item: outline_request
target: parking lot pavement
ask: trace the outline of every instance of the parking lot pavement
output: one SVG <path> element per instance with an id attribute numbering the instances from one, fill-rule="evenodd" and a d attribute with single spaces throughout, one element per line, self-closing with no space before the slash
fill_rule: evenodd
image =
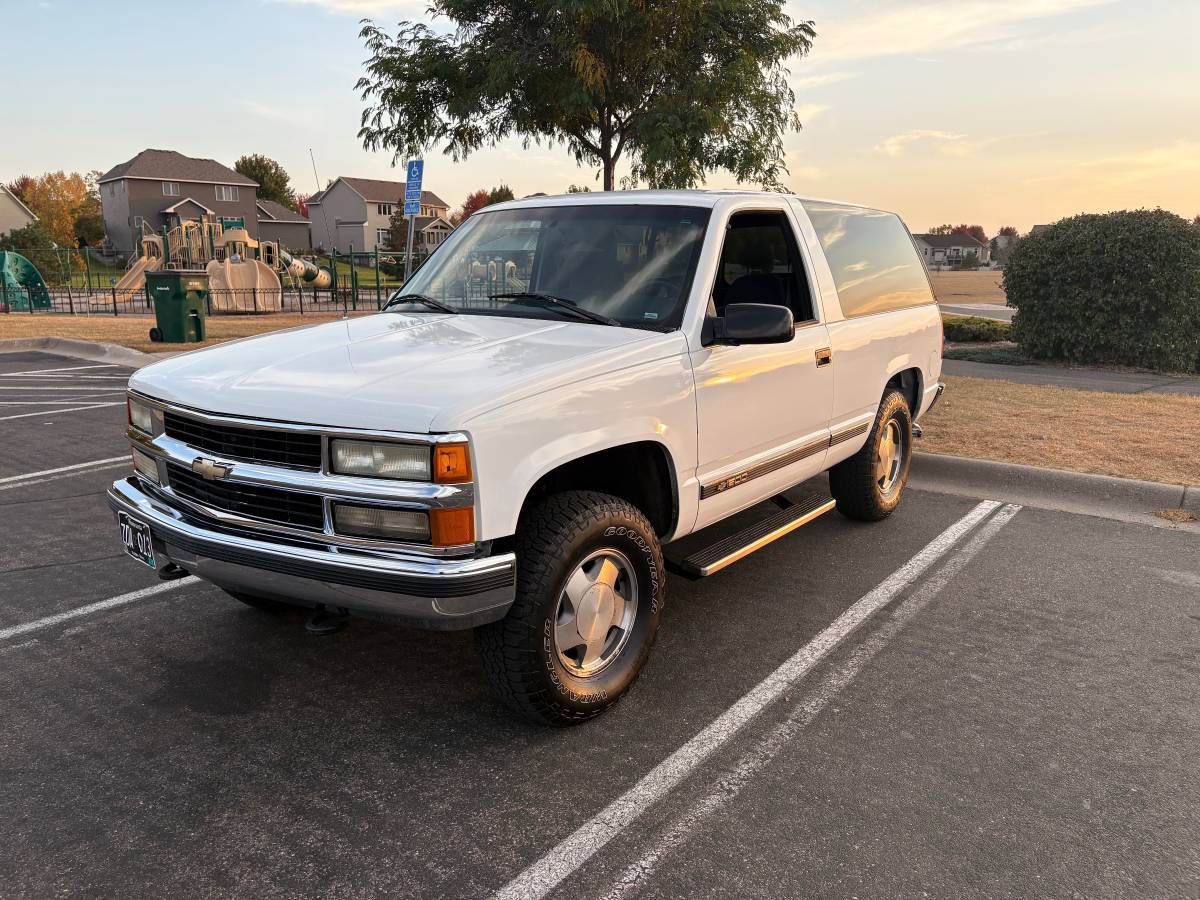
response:
<path id="1" fill-rule="evenodd" d="M 514 722 L 486 693 L 468 634 L 431 634 L 363 620 L 331 638 L 305 634 L 303 613 L 265 616 L 200 583 L 165 583 L 119 554 L 114 523 L 98 494 L 119 467 L 1 490 L 0 623 L 0 813 L 6 825 L 0 872 L 5 895 L 485 896 L 535 871 L 539 894 L 558 896 L 982 896 L 987 895 L 1194 896 L 1200 862 L 1194 753 L 1200 681 L 1200 541 L 1195 535 L 914 491 L 892 519 L 868 527 L 828 515 L 713 578 L 694 583 L 673 579 L 656 652 L 633 693 L 601 720 L 564 732 Z M 89 445 L 41 466 L 59 467 L 113 452 Z M 84 414 L 120 435 L 123 411 L 112 408 Z M 34 442 L 46 432 L 35 417 L 9 424 Z"/>

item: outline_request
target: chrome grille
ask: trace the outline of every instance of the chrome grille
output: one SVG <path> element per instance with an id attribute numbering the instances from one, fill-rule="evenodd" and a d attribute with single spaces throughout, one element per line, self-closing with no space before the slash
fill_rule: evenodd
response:
<path id="1" fill-rule="evenodd" d="M 322 458 L 321 437 L 317 434 L 242 427 L 219 423 L 210 423 L 168 411 L 163 414 L 165 434 L 190 446 L 228 459 L 316 471 L 320 471 Z"/>
<path id="2" fill-rule="evenodd" d="M 172 461 L 168 466 L 169 486 L 178 496 L 217 510 L 242 516 L 294 527 L 323 530 L 324 522 L 322 498 L 316 495 L 282 489 L 221 480 L 207 481 L 192 471 Z"/>

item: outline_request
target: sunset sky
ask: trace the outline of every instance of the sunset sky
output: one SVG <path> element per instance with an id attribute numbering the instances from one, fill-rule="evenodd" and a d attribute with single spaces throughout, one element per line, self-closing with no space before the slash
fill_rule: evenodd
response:
<path id="1" fill-rule="evenodd" d="M 846 199 L 897 210 L 915 232 L 943 222 L 981 223 L 990 235 L 1004 224 L 1028 227 L 1082 211 L 1161 206 L 1191 218 L 1200 213 L 1200 3 L 1195 0 L 856 0 L 797 0 L 788 4 L 794 17 L 814 20 L 818 35 L 811 55 L 790 64 L 804 130 L 786 139 L 787 185 L 800 194 Z M 424 15 L 425 4 L 379 0 L 291 0 L 172 3 L 3 0 L 6 47 L 0 55 L 0 82 L 7 86 L 0 152 L 0 180 L 57 169 L 107 169 L 150 146 L 232 163 L 242 153 L 260 152 L 280 160 L 302 193 L 315 189 L 310 147 L 322 181 L 339 174 L 400 179 L 387 154 L 367 154 L 356 137 L 361 103 L 354 88 L 365 54 L 356 33 L 363 15 L 384 23 Z M 426 184 L 455 206 L 472 190 L 506 181 L 517 194 L 562 192 L 571 182 L 596 186 L 594 171 L 577 167 L 560 147 L 523 148 L 515 139 L 455 164 L 435 150 L 427 154 Z M 710 176 L 711 187 L 735 187 L 727 172 Z"/>

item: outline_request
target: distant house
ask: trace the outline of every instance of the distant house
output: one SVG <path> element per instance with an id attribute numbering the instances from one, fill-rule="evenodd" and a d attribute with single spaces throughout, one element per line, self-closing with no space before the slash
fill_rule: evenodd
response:
<path id="1" fill-rule="evenodd" d="M 36 215 L 14 194 L 0 183 L 0 235 L 25 227 L 37 220 Z"/>
<path id="2" fill-rule="evenodd" d="M 204 215 L 211 215 L 222 222 L 241 220 L 252 238 L 258 238 L 257 183 L 214 160 L 188 157 L 174 151 L 147 149 L 104 174 L 99 181 L 105 228 L 109 241 L 117 251 L 128 252 L 135 248 L 143 223 L 155 232 L 178 226 L 181 221 L 198 220 Z"/>
<path id="3" fill-rule="evenodd" d="M 1029 234 L 1032 235 L 1037 235 L 1042 233 L 1051 227 L 1049 224 L 1038 224 L 1031 227 Z"/>
<path id="4" fill-rule="evenodd" d="M 348 177 L 338 177 L 327 189 L 314 195 L 307 200 L 313 245 L 327 250 L 335 248 L 338 252 L 373 251 L 377 248 L 403 250 L 390 247 L 390 226 L 393 213 L 403 208 L 405 182 Z M 423 190 L 420 202 L 420 215 L 415 219 L 414 249 L 418 252 L 429 252 L 444 240 L 454 228 L 449 219 L 449 205 L 434 193 Z"/>
<path id="5" fill-rule="evenodd" d="M 969 235 L 959 234 L 914 234 L 914 239 L 927 267 L 936 268 L 958 264 L 968 253 L 975 252 L 981 264 L 989 261 L 988 247 Z"/>
<path id="6" fill-rule="evenodd" d="M 312 246 L 310 226 L 309 220 L 299 213 L 273 201 L 261 199 L 257 201 L 259 240 L 273 241 L 290 250 L 303 251 L 311 250 Z"/>

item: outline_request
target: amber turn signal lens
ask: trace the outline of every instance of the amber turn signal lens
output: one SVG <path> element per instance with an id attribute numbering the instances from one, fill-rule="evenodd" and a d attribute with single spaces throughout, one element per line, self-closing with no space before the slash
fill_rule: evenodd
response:
<path id="1" fill-rule="evenodd" d="M 435 446 L 434 453 L 433 479 L 435 483 L 452 484 L 469 482 L 472 477 L 468 448 L 467 444 L 444 444 Z"/>
<path id="2" fill-rule="evenodd" d="M 460 508 L 436 509 L 430 511 L 430 523 L 431 543 L 435 546 L 452 546 L 473 543 L 475 539 L 473 510 L 470 506 Z"/>

